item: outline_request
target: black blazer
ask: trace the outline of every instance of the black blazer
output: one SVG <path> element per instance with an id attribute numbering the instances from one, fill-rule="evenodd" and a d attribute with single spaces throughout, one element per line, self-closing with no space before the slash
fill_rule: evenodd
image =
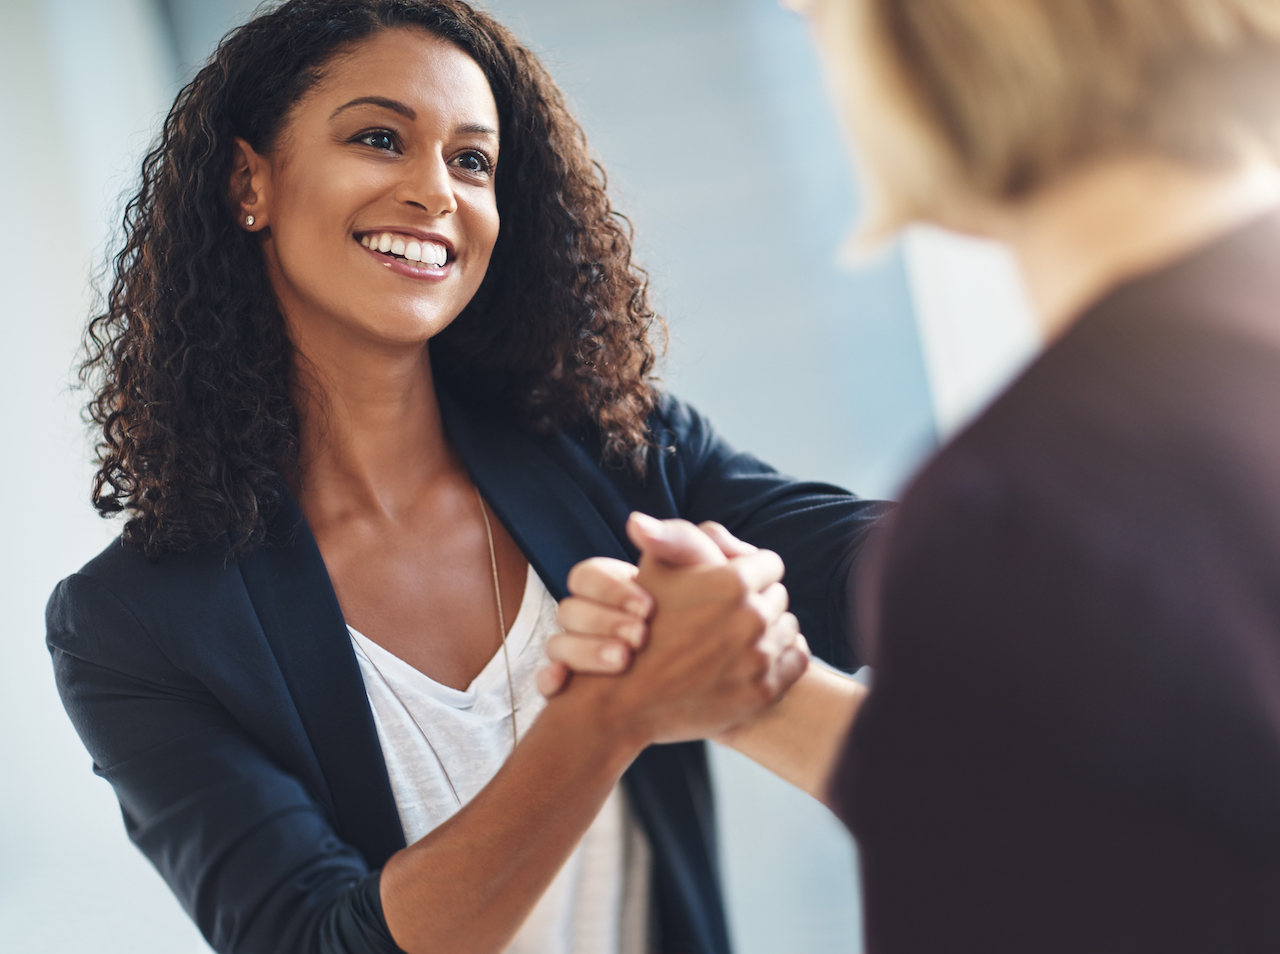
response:
<path id="1" fill-rule="evenodd" d="M 323 560 L 295 501 L 289 497 L 273 521 L 267 543 L 240 560 L 229 559 L 225 544 L 206 546 L 150 564 L 138 549 L 117 542 L 56 588 L 47 608 L 48 640 L 63 701 L 100 774 L 115 787 L 129 836 L 158 869 L 215 950 L 240 954 L 389 952 L 396 950 L 382 920 L 376 876 L 387 858 L 405 844 L 362 680 Z M 441 395 L 446 429 L 478 487 L 552 593 L 563 598 L 568 569 L 592 554 L 635 559 L 623 527 L 629 511 L 719 521 L 741 537 L 785 557 L 792 605 L 815 652 L 840 666 L 854 666 L 843 632 L 843 580 L 867 531 L 884 509 L 832 486 L 792 481 L 727 446 L 695 412 L 672 399 L 665 402 L 651 425 L 660 447 L 645 478 L 599 464 L 600 448 L 589 437 L 536 437 Z M 663 954 L 727 954 L 729 946 L 719 886 L 710 784 L 704 746 L 696 743 L 651 747 L 625 773 L 628 793 L 653 845 L 657 942 Z"/>
<path id="2" fill-rule="evenodd" d="M 1090 310 L 981 417 L 934 460 L 912 486 L 872 558 L 861 604 L 876 681 L 855 725 L 836 786 L 842 814 L 859 838 L 868 942 L 872 954 L 1274 954 L 1280 950 L 1280 215 L 1270 215 L 1178 262 L 1119 288 Z"/>

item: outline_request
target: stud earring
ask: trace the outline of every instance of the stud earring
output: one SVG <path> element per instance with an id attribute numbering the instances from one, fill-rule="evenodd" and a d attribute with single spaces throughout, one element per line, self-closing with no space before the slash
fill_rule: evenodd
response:
<path id="1" fill-rule="evenodd" d="M 252 227 L 255 223 L 255 217 L 252 215 L 247 215 L 245 218 L 245 225 L 248 227 Z"/>

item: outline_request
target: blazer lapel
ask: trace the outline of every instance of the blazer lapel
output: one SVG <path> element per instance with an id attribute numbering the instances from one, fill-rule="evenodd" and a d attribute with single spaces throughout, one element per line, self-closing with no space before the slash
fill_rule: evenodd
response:
<path id="1" fill-rule="evenodd" d="M 557 463 L 537 439 L 508 422 L 464 407 L 442 390 L 439 398 L 445 427 L 476 485 L 556 599 L 567 597 L 566 578 L 573 565 L 586 558 L 599 555 L 632 561 L 633 555 L 621 532 L 628 509 L 620 497 L 598 480 L 597 499 L 603 493 L 607 500 L 594 499 Z M 616 529 L 602 515 L 602 508 L 613 512 Z"/>
<path id="2" fill-rule="evenodd" d="M 319 550 L 295 499 L 285 490 L 285 498 L 273 522 L 269 540 L 242 561 L 242 572 L 249 595 L 321 768 L 326 791 L 317 793 L 331 811 L 338 834 L 360 850 L 371 867 L 379 867 L 405 843 L 363 681 L 351 645 L 345 622 Z"/>
<path id="3" fill-rule="evenodd" d="M 378 867 L 405 843 L 362 678 L 324 561 L 295 499 L 286 491 L 268 542 L 244 559 L 241 570 L 251 599 L 319 763 L 326 791 L 317 793 L 333 814 L 338 833 L 361 851 L 371 866 Z M 442 392 L 441 405 L 446 429 L 477 486 L 554 596 L 564 598 L 568 571 L 580 560 L 596 555 L 633 559 L 622 530 L 628 507 L 602 479 L 588 493 L 534 438 L 512 424 L 463 408 Z"/>

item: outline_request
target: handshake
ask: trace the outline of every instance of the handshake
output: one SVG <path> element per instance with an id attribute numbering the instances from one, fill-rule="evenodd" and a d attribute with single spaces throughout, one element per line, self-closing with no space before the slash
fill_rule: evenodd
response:
<path id="1" fill-rule="evenodd" d="M 736 749 L 821 800 L 837 753 L 866 690 L 853 680 L 810 663 L 809 649 L 795 616 L 787 611 L 788 595 L 781 581 L 785 568 L 777 554 L 740 541 L 719 524 L 656 519 L 634 512 L 627 524 L 627 534 L 642 554 L 638 566 L 600 556 L 575 565 L 567 580 L 571 595 L 559 604 L 559 621 L 564 631 L 547 641 L 549 664 L 538 676 L 538 687 L 548 699 L 573 690 L 578 682 L 612 683 L 605 688 L 612 719 L 636 719 L 636 729 L 648 743 L 711 738 Z"/>

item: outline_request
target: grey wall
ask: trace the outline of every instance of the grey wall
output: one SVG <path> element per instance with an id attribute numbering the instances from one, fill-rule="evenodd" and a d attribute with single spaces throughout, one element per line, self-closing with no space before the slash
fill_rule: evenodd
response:
<path id="1" fill-rule="evenodd" d="M 6 411 L 7 500 L 0 532 L 0 604 L 5 608 L 0 649 L 0 950 L 24 954 L 82 951 L 97 954 L 189 954 L 208 949 L 147 862 L 126 840 L 117 807 L 106 783 L 92 775 L 90 760 L 56 698 L 43 639 L 43 606 L 54 584 L 106 545 L 116 528 L 95 518 L 88 504 L 89 448 L 78 415 L 79 399 L 68 391 L 74 352 L 89 306 L 85 285 L 91 260 L 105 239 L 119 191 L 131 176 L 156 114 L 165 104 L 174 67 L 147 0 L 4 0 L 0 42 L 0 123 L 8 134 L 0 156 L 0 295 L 0 404 Z"/>

